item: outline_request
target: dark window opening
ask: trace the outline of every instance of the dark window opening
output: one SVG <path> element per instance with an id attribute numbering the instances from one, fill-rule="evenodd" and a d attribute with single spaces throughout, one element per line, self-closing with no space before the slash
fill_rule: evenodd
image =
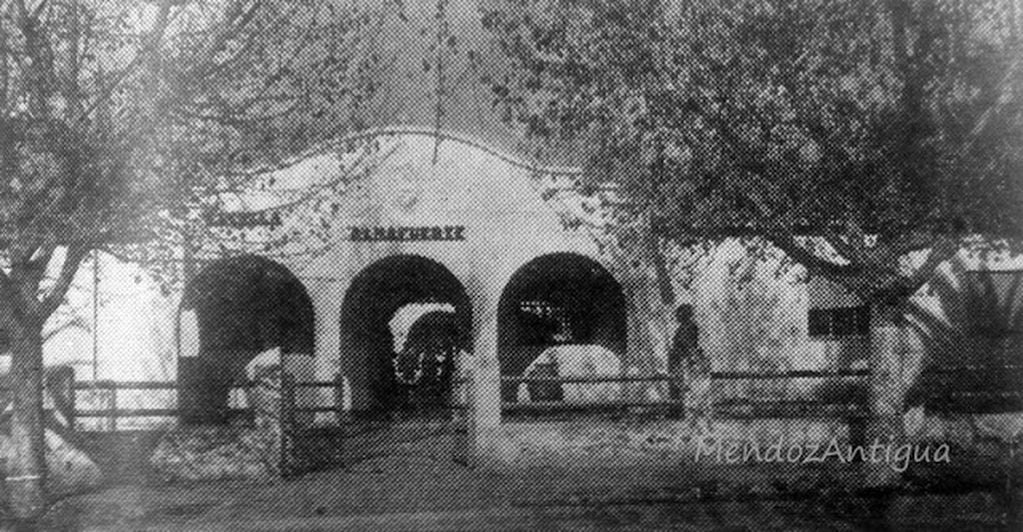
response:
<path id="1" fill-rule="evenodd" d="M 560 331 L 566 331 L 571 330 L 565 308 L 548 300 L 527 300 L 521 302 L 516 316 L 520 334 L 517 339 L 517 345 L 526 346 L 551 345 Z"/>
<path id="2" fill-rule="evenodd" d="M 844 337 L 853 336 L 865 336 L 869 334 L 870 322 L 870 316 L 869 307 L 864 306 L 858 307 L 845 307 L 822 309 L 810 309 L 808 317 L 808 323 L 809 337 L 814 338 Z"/>

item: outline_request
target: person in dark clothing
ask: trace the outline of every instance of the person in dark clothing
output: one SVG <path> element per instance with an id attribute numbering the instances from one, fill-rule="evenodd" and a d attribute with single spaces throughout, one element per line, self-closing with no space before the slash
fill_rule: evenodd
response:
<path id="1" fill-rule="evenodd" d="M 694 365 L 698 364 L 697 358 L 701 358 L 699 352 L 699 333 L 698 328 L 693 319 L 693 309 L 691 305 L 680 305 L 676 310 L 675 315 L 677 326 L 668 355 L 668 372 L 673 379 L 670 383 L 669 389 L 670 397 L 673 401 L 682 401 L 685 396 L 685 380 Z M 677 415 L 681 415 L 683 408 L 674 409 Z"/>
<path id="2" fill-rule="evenodd" d="M 698 342 L 698 329 L 693 319 L 693 310 L 691 305 L 680 305 L 676 310 L 675 314 L 677 325 L 668 357 L 668 370 L 671 375 L 681 377 L 696 351 L 699 347 Z M 681 388 L 675 385 L 682 383 L 673 383 L 673 398 L 681 398 L 681 392 L 674 393 Z"/>
<path id="3" fill-rule="evenodd" d="M 699 348 L 698 339 L 698 329 L 693 319 L 693 310 L 691 305 L 680 305 L 675 312 L 677 325 L 668 359 L 669 372 L 673 373 L 682 371 Z"/>
<path id="4" fill-rule="evenodd" d="M 669 373 L 673 378 L 671 389 L 671 399 L 683 402 L 683 408 L 677 408 L 674 412 L 684 414 L 693 429 L 712 430 L 711 396 L 710 392 L 711 374 L 711 363 L 699 345 L 699 330 L 693 318 L 693 308 L 689 305 L 680 305 L 676 311 L 677 326 L 668 358 Z"/>

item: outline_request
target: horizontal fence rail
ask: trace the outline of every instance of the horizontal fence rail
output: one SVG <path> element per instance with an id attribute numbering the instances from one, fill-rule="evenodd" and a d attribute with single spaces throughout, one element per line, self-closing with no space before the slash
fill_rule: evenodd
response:
<path id="1" fill-rule="evenodd" d="M 192 388 L 173 381 L 71 381 L 61 385 L 47 385 L 65 395 L 70 390 L 71 398 L 53 397 L 53 404 L 73 423 L 74 418 L 107 418 L 115 431 L 118 419 L 176 417 L 184 413 L 179 407 L 126 407 L 118 404 L 118 391 L 180 391 Z M 710 406 L 719 415 L 742 417 L 779 414 L 816 416 L 820 415 L 841 417 L 863 413 L 867 410 L 864 398 L 841 398 L 827 399 L 726 399 L 713 401 Z M 278 394 L 277 400 L 292 401 L 288 408 L 289 413 L 323 414 L 328 413 L 342 414 L 345 383 L 339 374 L 335 379 L 300 381 L 282 379 L 281 384 L 274 384 L 264 379 L 240 382 L 229 387 L 229 392 L 258 388 Z M 527 411 L 544 412 L 631 409 L 648 409 L 652 411 L 684 407 L 686 401 L 669 398 L 660 398 L 653 400 L 613 400 L 501 402 L 501 410 L 511 413 Z M 503 375 L 499 382 L 506 384 L 569 385 L 632 384 L 677 384 L 684 395 L 688 382 L 683 375 L 658 374 L 654 375 L 556 376 L 535 377 Z M 869 369 L 823 370 L 794 370 L 774 372 L 732 371 L 712 371 L 709 375 L 711 382 L 811 379 L 865 379 L 872 376 Z M 1023 365 L 992 365 L 935 366 L 922 371 L 923 375 L 960 379 L 991 372 L 1023 373 Z M 938 403 L 960 399 L 1023 399 L 1023 390 L 955 390 L 950 392 L 925 394 L 926 399 Z M 335 389 L 333 404 L 294 405 L 295 395 L 301 390 Z M 75 398 L 75 392 L 108 392 L 109 396 L 97 398 L 93 402 L 106 404 L 106 408 L 83 408 Z M 230 407 L 223 411 L 235 415 L 257 412 L 256 405 L 250 404 L 242 408 Z M 452 388 L 456 390 L 469 384 L 469 378 L 452 379 Z M 454 401 L 448 408 L 460 411 L 470 407 L 463 401 Z M 10 393 L 10 388 L 0 387 L 0 394 Z M 9 403 L 9 397 L 2 398 L 4 404 Z"/>
<path id="2" fill-rule="evenodd" d="M 745 372 L 711 372 L 710 376 L 712 380 L 716 379 L 725 380 L 769 380 L 784 379 L 807 378 L 833 378 L 837 377 L 841 378 L 870 377 L 870 371 L 866 369 L 858 370 L 819 371 L 807 370 L 794 370 L 782 372 L 763 373 Z"/>
<path id="3" fill-rule="evenodd" d="M 1016 365 L 1011 364 L 1007 365 L 1001 365 L 987 366 L 975 365 L 953 366 L 937 366 L 924 370 L 924 373 L 949 373 L 972 372 L 987 372 L 998 371 L 1000 372 L 1023 371 L 1023 365 Z"/>
<path id="4" fill-rule="evenodd" d="M 759 400 L 755 399 L 728 399 L 713 401 L 709 406 L 717 416 L 737 418 L 806 416 L 811 417 L 859 417 L 867 414 L 867 410 L 863 400 L 854 398 L 847 400 L 820 400 L 786 399 Z M 502 401 L 501 410 L 510 413 L 553 413 L 579 411 L 635 410 L 640 409 L 651 411 L 676 410 L 684 409 L 687 402 L 683 399 L 662 398 L 655 400 L 612 400 Z M 689 380 L 683 375 L 658 374 L 654 375 L 560 376 L 556 377 L 502 376 L 500 382 L 508 384 L 521 384 L 558 385 L 567 384 L 586 385 L 644 383 L 665 383 L 681 385 L 679 392 L 684 395 Z M 720 371 L 709 373 L 710 381 L 825 379 L 862 379 L 870 377 L 870 371 L 865 369 L 823 371 L 815 370 L 793 370 L 781 372 Z"/>
<path id="5" fill-rule="evenodd" d="M 73 386 L 75 390 L 93 390 L 97 389 L 114 390 L 175 390 L 181 388 L 175 381 L 113 381 L 105 380 L 103 381 L 76 381 Z"/>
<path id="6" fill-rule="evenodd" d="M 54 398 L 55 404 L 72 427 L 76 418 L 108 419 L 109 430 L 117 430 L 118 420 L 133 418 L 169 418 L 181 416 L 185 411 L 178 407 L 149 407 L 127 408 L 118 405 L 118 392 L 141 391 L 152 391 L 175 392 L 192 389 L 175 381 L 126 381 L 100 380 L 98 381 L 74 381 L 68 386 L 55 386 L 54 389 L 62 393 L 71 392 L 70 401 L 66 401 L 60 396 Z M 245 381 L 236 383 L 228 387 L 228 393 L 240 390 L 262 389 L 278 395 L 277 401 L 289 402 L 283 386 L 287 379 L 282 379 L 282 384 L 274 384 L 266 380 Z M 331 381 L 314 381 L 288 382 L 286 386 L 291 388 L 291 397 L 290 402 L 294 402 L 294 393 L 300 389 L 337 388 L 341 383 L 336 379 Z M 260 414 L 280 418 L 281 414 L 253 404 L 241 408 L 229 407 L 218 411 L 232 415 Z M 75 396 L 77 392 L 105 392 L 105 396 L 95 399 L 94 402 L 105 403 L 106 408 L 82 408 Z M 338 406 L 327 406 L 297 407 L 293 404 L 287 409 L 291 412 L 338 412 Z M 0 394 L 10 393 L 10 389 L 6 387 L 0 387 Z"/>
<path id="7" fill-rule="evenodd" d="M 986 391 L 984 392 L 956 392 L 953 397 L 973 398 L 996 397 L 1006 397 L 1023 398 L 1023 392 L 1015 391 Z M 936 394 L 931 394 L 927 397 L 934 399 L 939 399 L 948 398 L 948 395 Z"/>
<path id="8" fill-rule="evenodd" d="M 500 381 L 508 383 L 560 383 L 564 384 L 581 383 L 590 383 L 595 384 L 610 383 L 668 382 L 685 380 L 684 376 L 658 375 L 650 376 L 576 376 L 552 377 L 502 376 Z M 779 380 L 801 378 L 830 378 L 839 377 L 843 378 L 864 377 L 869 377 L 869 370 L 846 370 L 827 372 L 804 370 L 794 370 L 792 371 L 767 373 L 747 372 L 711 372 L 709 376 L 713 380 Z"/>

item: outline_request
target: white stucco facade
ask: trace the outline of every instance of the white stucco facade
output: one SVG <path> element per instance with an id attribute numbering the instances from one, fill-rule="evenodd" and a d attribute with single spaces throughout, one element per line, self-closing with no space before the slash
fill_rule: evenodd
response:
<path id="1" fill-rule="evenodd" d="M 544 198 L 544 191 L 569 187 L 577 176 L 576 169 L 539 168 L 488 148 L 472 140 L 427 131 L 396 134 L 382 132 L 374 154 L 359 160 L 365 171 L 348 170 L 360 176 L 330 198 L 329 215 L 319 217 L 331 229 L 317 235 L 315 253 L 289 252 L 301 248 L 298 243 L 276 255 L 265 256 L 288 269 L 304 286 L 315 314 L 315 345 L 312 361 L 288 360 L 300 380 L 331 381 L 339 374 L 346 380 L 345 407 L 358 409 L 367 403 L 366 377 L 360 367 L 367 362 L 347 351 L 343 338 L 359 332 L 344 329 L 343 308 L 357 278 L 387 258 L 410 257 L 440 266 L 456 279 L 469 299 L 473 356 L 497 369 L 497 307 L 505 287 L 516 272 L 533 259 L 553 254 L 567 254 L 588 260 L 608 271 L 613 270 L 600 253 L 597 239 L 584 228 L 567 228 L 563 221 L 576 206 Z M 334 173 L 341 159 L 331 155 L 319 155 L 314 164 L 304 160 L 292 170 L 283 170 L 279 181 L 293 187 L 312 186 Z M 289 231 L 310 219 L 297 215 L 275 230 L 280 233 Z M 334 401 L 329 389 L 306 395 L 306 401 Z M 239 211 L 261 200 L 235 201 Z M 178 345 L 195 346 L 194 340 L 182 338 Z M 263 200 L 262 209 L 273 209 L 273 202 Z M 178 326 L 183 331 L 196 329 Z"/>

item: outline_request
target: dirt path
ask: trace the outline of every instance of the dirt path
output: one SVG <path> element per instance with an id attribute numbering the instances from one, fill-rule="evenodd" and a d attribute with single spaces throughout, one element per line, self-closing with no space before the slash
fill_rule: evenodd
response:
<path id="1" fill-rule="evenodd" d="M 902 530 L 1005 530 L 1005 503 L 995 495 L 981 492 L 942 495 L 904 494 L 880 498 L 857 495 L 819 487 L 816 492 L 807 491 L 809 481 L 791 472 L 746 467 L 706 473 L 684 469 L 521 470 L 501 473 L 473 471 L 448 461 L 419 456 L 393 456 L 365 460 L 347 469 L 310 474 L 283 483 L 234 482 L 114 487 L 57 502 L 39 527 L 54 530 L 334 530 L 338 529 L 521 530 L 667 529 L 672 530 L 873 530 L 881 526 Z M 729 474 L 744 484 L 731 484 Z"/>

